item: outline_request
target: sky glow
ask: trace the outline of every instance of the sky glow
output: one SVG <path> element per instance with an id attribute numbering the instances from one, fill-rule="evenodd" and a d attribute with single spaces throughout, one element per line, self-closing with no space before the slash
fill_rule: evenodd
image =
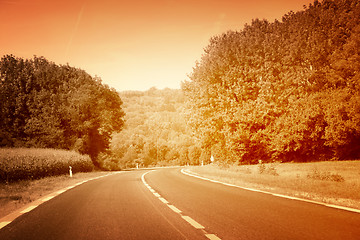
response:
<path id="1" fill-rule="evenodd" d="M 296 11 L 301 10 L 312 1 L 308 0 L 240 0 L 236 1 L 224 0 L 154 0 L 150 1 L 140 0 L 127 1 L 111 0 L 63 0 L 59 1 L 39 0 L 0 0 L 0 56 L 11 53 L 17 57 L 31 58 L 35 55 L 43 57 L 58 64 L 66 64 L 83 69 L 91 75 L 100 77 L 105 83 L 119 91 L 130 90 L 146 90 L 154 86 L 161 89 L 166 87 L 173 88 L 180 88 L 180 82 L 186 80 L 197 60 L 200 60 L 203 50 L 212 36 L 231 30 L 241 30 L 245 24 L 256 18 L 272 21 L 276 19 L 281 20 L 282 16 L 291 10 Z"/>

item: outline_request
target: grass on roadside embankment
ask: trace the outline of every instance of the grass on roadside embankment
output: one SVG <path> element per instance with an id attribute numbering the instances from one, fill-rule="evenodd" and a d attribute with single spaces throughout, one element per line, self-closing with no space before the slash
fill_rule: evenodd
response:
<path id="1" fill-rule="evenodd" d="M 230 166 L 224 166 L 210 165 L 199 167 L 188 167 L 192 172 L 202 176 L 221 181 L 245 187 L 255 188 L 261 190 L 303 198 L 333 204 L 360 209 L 360 161 L 340 161 L 336 162 L 327 162 L 301 163 L 281 163 L 254 165 Z"/>

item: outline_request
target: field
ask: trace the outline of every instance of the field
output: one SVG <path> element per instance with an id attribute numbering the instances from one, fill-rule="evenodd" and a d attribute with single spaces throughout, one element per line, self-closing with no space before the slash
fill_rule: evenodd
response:
<path id="1" fill-rule="evenodd" d="M 293 196 L 333 204 L 360 209 L 360 161 L 330 161 L 328 162 L 300 163 L 281 163 L 234 166 L 219 166 L 214 164 L 196 167 L 188 167 L 192 172 L 205 177 L 245 187 L 255 188 L 261 190 Z"/>
<path id="2" fill-rule="evenodd" d="M 22 180 L 43 178 L 43 177 L 60 175 L 69 173 L 69 167 L 71 166 L 73 172 L 88 172 L 93 170 L 93 164 L 89 157 L 85 155 L 81 155 L 77 152 L 64 150 L 52 149 L 21 148 L 20 148 L 0 148 L 0 181 L 11 182 Z"/>

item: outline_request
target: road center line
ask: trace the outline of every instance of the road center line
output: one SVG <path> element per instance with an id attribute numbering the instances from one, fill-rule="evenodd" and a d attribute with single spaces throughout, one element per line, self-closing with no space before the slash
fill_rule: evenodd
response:
<path id="1" fill-rule="evenodd" d="M 170 203 L 165 199 L 161 197 L 159 197 L 159 200 L 166 204 Z"/>
<path id="2" fill-rule="evenodd" d="M 175 212 L 180 214 L 181 212 L 181 210 L 180 210 L 174 206 L 169 204 L 167 206 L 172 210 Z"/>
<path id="3" fill-rule="evenodd" d="M 205 236 L 211 240 L 222 240 L 216 236 L 217 235 L 211 234 L 205 234 Z"/>
<path id="4" fill-rule="evenodd" d="M 141 177 L 143 184 L 162 202 L 167 205 L 170 209 L 176 213 L 177 213 L 187 222 L 195 228 L 197 229 L 201 229 L 204 234 L 208 239 L 213 240 L 222 240 L 214 234 L 210 234 L 206 232 L 205 227 L 193 219 L 191 217 L 182 215 L 182 211 L 169 203 L 168 201 L 159 194 L 147 183 L 145 179 L 145 175 L 149 173 L 149 172 L 156 171 L 154 170 L 146 172 L 141 176 Z"/>
<path id="5" fill-rule="evenodd" d="M 183 216 L 181 217 L 195 228 L 200 229 L 204 229 L 204 226 L 203 226 L 190 217 L 188 216 Z"/>

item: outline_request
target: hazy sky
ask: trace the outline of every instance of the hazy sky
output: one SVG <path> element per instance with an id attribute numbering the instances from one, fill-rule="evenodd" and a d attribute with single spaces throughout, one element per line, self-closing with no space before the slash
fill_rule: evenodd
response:
<path id="1" fill-rule="evenodd" d="M 35 55 L 43 57 L 58 64 L 66 64 L 83 69 L 91 75 L 101 77 L 103 82 L 120 91 L 125 90 L 146 90 L 153 86 L 160 88 L 179 88 L 181 81 L 185 80 L 195 65 L 195 61 L 200 59 L 203 50 L 212 36 L 231 30 L 241 30 L 245 24 L 256 18 L 272 21 L 278 19 L 291 10 L 296 11 L 300 10 L 314 0 L 155 0 L 60 0 L 0 0 L 0 56 L 7 54 L 12 54 L 18 57 L 31 58 Z"/>

